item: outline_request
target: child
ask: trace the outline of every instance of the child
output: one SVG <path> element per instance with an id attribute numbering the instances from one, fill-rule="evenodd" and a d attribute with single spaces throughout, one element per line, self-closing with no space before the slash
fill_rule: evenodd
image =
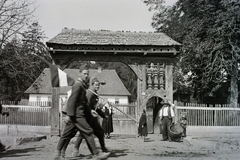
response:
<path id="1" fill-rule="evenodd" d="M 186 114 L 183 114 L 180 119 L 180 125 L 182 126 L 183 130 L 183 132 L 182 137 L 186 137 L 186 131 L 187 121 Z"/>

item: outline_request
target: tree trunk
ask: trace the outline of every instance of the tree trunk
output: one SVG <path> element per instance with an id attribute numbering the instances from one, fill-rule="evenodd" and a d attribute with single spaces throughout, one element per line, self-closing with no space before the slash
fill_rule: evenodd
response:
<path id="1" fill-rule="evenodd" d="M 230 94 L 230 107 L 233 108 L 237 108 L 238 98 L 238 78 L 237 80 L 238 74 L 238 67 L 237 67 L 238 65 L 236 60 L 234 57 L 235 61 L 234 59 L 232 67 L 232 73 L 233 73 L 231 78 L 230 87 L 231 87 Z M 236 54 L 235 52 L 234 56 Z"/>

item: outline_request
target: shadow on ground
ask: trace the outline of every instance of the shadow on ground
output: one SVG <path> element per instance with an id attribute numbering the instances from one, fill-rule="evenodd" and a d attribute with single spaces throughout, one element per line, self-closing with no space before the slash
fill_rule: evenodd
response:
<path id="1" fill-rule="evenodd" d="M 116 157 L 114 158 L 121 157 L 129 155 L 127 154 L 128 150 L 129 149 L 122 149 L 120 150 L 111 150 L 111 155 L 110 153 L 109 157 Z"/>
<path id="2" fill-rule="evenodd" d="M 33 148 L 17 149 L 10 149 L 0 154 L 0 158 L 5 157 L 5 158 L 7 157 L 11 158 L 10 157 L 14 158 L 12 157 L 23 157 L 32 155 L 31 151 L 32 152 L 37 152 L 38 150 L 38 148 L 43 148 L 41 147 L 35 147 L 37 148 Z"/>

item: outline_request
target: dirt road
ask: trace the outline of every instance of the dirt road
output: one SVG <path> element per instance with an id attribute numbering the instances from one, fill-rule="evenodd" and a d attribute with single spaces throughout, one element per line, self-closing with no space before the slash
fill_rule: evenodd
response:
<path id="1" fill-rule="evenodd" d="M 180 160 L 205 159 L 209 160 L 216 159 L 221 160 L 225 159 L 232 160 L 236 160 L 240 159 L 240 134 L 204 134 L 206 135 L 196 134 L 189 135 L 181 142 L 175 142 L 161 141 L 161 134 L 148 134 L 148 141 L 144 142 L 142 138 L 125 136 L 113 135 L 110 139 L 106 139 L 106 145 L 111 151 L 111 153 L 107 160 L 153 160 L 157 159 L 170 160 Z M 55 148 L 56 148 L 59 137 L 55 137 L 47 136 L 47 139 L 42 140 L 37 142 L 31 142 L 19 145 L 11 148 L 6 153 L 0 153 L 0 160 L 52 160 Z M 90 153 L 84 141 L 81 147 L 81 154 L 86 155 L 83 157 L 78 158 L 80 159 L 89 159 L 87 155 L 91 154 Z M 4 144 L 13 144 L 13 137 L 9 136 L 1 136 L 1 139 Z M 74 139 L 69 146 L 67 150 L 67 156 L 70 156 L 73 148 Z M 99 145 L 96 138 L 96 142 L 99 147 Z"/>

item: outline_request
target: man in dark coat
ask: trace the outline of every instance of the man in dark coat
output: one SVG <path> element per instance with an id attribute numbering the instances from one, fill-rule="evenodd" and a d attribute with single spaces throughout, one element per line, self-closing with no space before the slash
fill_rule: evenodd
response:
<path id="1" fill-rule="evenodd" d="M 80 131 L 82 136 L 83 136 L 90 147 L 94 158 L 95 157 L 98 159 L 102 159 L 107 157 L 108 155 L 103 152 L 101 153 L 100 154 L 96 146 L 93 135 L 93 130 L 87 121 L 85 113 L 89 113 L 91 112 L 97 114 L 96 111 L 92 110 L 87 106 L 86 89 L 88 88 L 89 78 L 89 67 L 86 65 L 82 65 L 79 70 L 80 72 L 80 76 L 77 81 L 76 80 L 74 84 L 72 87 L 72 91 L 71 95 L 68 100 L 67 104 L 66 113 L 69 118 L 70 116 L 70 119 L 71 123 L 66 123 L 66 125 L 63 131 L 58 143 L 56 152 L 54 156 L 54 159 L 60 159 L 61 157 L 61 151 L 65 143 L 66 143 L 75 135 L 77 131 Z"/>
<path id="2" fill-rule="evenodd" d="M 100 87 L 100 83 L 98 79 L 97 78 L 93 78 L 91 82 L 91 87 L 86 91 L 86 95 L 88 102 L 88 107 L 90 107 L 91 108 L 85 111 L 94 110 L 103 118 L 107 118 L 101 109 L 101 106 L 99 106 L 97 105 L 99 98 L 97 91 L 98 91 Z M 107 148 L 105 146 L 104 135 L 104 131 L 100 124 L 99 124 L 97 115 L 95 115 L 91 113 L 86 113 L 86 117 L 87 121 L 92 128 L 93 128 L 94 134 L 99 140 L 100 145 L 103 152 L 109 152 Z M 73 153 L 73 157 L 77 157 L 79 155 L 79 151 L 80 145 L 83 139 L 83 135 L 82 137 L 80 133 L 79 135 L 80 135 L 77 139 L 75 143 L 74 151 Z"/>

